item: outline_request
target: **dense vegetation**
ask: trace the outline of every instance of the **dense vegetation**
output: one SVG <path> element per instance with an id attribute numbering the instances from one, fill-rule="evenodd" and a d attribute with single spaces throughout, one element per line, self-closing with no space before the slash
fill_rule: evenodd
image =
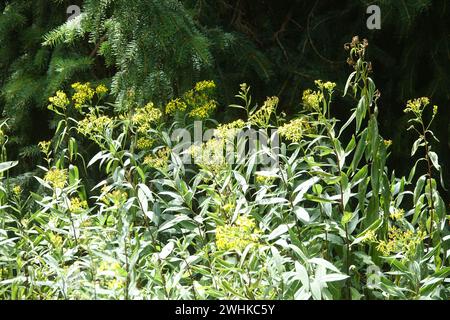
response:
<path id="1" fill-rule="evenodd" d="M 443 34 L 449 27 L 433 18 L 433 12 L 449 16 L 444 2 L 423 0 L 399 6 L 381 0 L 384 29 L 397 28 L 393 20 L 403 21 L 397 32 L 406 44 L 413 33 L 416 42 L 397 49 L 403 60 L 398 61 L 385 50 L 390 41 L 374 36 L 374 42 L 349 35 L 365 26 L 365 19 L 345 24 L 339 36 L 326 32 L 326 21 L 365 11 L 366 2 L 342 4 L 324 14 L 328 1 L 257 4 L 258 14 L 251 15 L 247 1 L 218 1 L 217 7 L 201 1 L 85 0 L 81 15 L 65 23 L 66 1 L 12 1 L 1 3 L 0 37 L 3 44 L 0 57 L 3 120 L 1 124 L 0 253 L 0 298 L 9 299 L 449 299 L 449 264 L 448 195 L 445 183 L 448 179 L 448 109 L 434 105 L 448 102 L 447 73 L 448 36 L 429 38 L 420 27 L 424 23 Z M 412 60 L 432 57 L 421 65 Z M 410 162 L 410 166 L 398 165 L 398 159 Z M 427 78 L 417 79 L 425 69 Z"/>

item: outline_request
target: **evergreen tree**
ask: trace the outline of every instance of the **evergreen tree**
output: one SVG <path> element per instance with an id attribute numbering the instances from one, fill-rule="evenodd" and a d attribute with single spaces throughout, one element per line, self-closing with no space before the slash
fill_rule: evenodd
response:
<path id="1" fill-rule="evenodd" d="M 66 1 L 55 1 L 39 0 L 33 1 L 21 0 L 7 1 L 2 4 L 0 18 L 0 62 L 0 82 L 2 117 L 8 120 L 10 157 L 15 159 L 20 158 L 22 170 L 26 171 L 35 167 L 34 158 L 40 154 L 35 143 L 47 136 L 49 129 L 48 123 L 49 117 L 47 111 L 48 97 L 77 75 L 88 70 L 92 62 L 90 58 L 86 56 L 82 50 L 75 51 L 71 48 L 62 47 L 53 49 L 42 45 L 43 37 L 46 33 L 62 23 L 66 18 L 66 9 L 68 5 Z"/>

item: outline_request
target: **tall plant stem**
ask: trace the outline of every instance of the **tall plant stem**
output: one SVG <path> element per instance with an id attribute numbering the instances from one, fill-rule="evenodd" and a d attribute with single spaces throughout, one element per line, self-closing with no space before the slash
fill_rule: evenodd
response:
<path id="1" fill-rule="evenodd" d="M 428 169 L 427 178 L 429 184 L 430 192 L 429 206 L 430 208 L 430 225 L 429 236 L 428 245 L 431 246 L 432 244 L 433 227 L 434 219 L 434 215 L 435 209 L 434 204 L 433 197 L 432 174 L 432 167 L 431 160 L 429 156 L 430 149 L 428 141 L 426 137 L 426 133 L 427 131 L 424 125 L 422 121 L 421 123 L 423 131 L 423 138 L 425 146 L 425 157 L 427 164 L 427 171 Z"/>

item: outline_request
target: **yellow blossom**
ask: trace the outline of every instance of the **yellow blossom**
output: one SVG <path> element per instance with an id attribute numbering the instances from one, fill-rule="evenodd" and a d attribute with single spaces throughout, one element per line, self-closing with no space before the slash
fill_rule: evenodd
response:
<path id="1" fill-rule="evenodd" d="M 50 151 L 51 143 L 51 141 L 42 141 L 38 143 L 38 146 L 42 153 L 46 154 L 47 156 Z"/>
<path id="2" fill-rule="evenodd" d="M 377 248 L 377 250 L 386 256 L 391 254 L 400 253 L 410 256 L 414 255 L 417 247 L 423 240 L 426 236 L 425 232 L 420 230 L 416 233 L 414 233 L 410 230 L 403 231 L 395 227 L 390 227 L 388 233 L 388 239 L 379 241 Z"/>
<path id="3" fill-rule="evenodd" d="M 99 95 L 101 96 L 107 93 L 108 92 L 108 88 L 102 84 L 98 86 L 97 86 L 95 90 L 98 96 Z"/>
<path id="4" fill-rule="evenodd" d="M 126 271 L 121 267 L 119 263 L 115 262 L 111 262 L 103 260 L 100 264 L 97 270 L 98 274 L 101 278 L 100 282 L 102 286 L 107 287 L 108 289 L 116 291 L 125 287 L 126 281 Z"/>
<path id="5" fill-rule="evenodd" d="M 138 150 L 144 150 L 148 149 L 152 147 L 154 143 L 154 140 L 152 139 L 142 137 L 138 139 L 136 143 L 136 146 Z"/>
<path id="6" fill-rule="evenodd" d="M 189 112 L 189 116 L 192 118 L 201 119 L 205 119 L 209 117 L 212 112 L 216 109 L 217 105 L 216 101 L 214 100 L 208 100 L 203 104 L 194 108 L 194 109 Z"/>
<path id="7" fill-rule="evenodd" d="M 49 239 L 52 244 L 55 248 L 61 248 L 63 242 L 63 238 L 59 235 L 52 233 L 49 234 Z"/>
<path id="8" fill-rule="evenodd" d="M 394 220 L 399 220 L 403 218 L 404 216 L 404 210 L 402 209 L 396 209 L 390 214 L 390 218 Z"/>
<path id="9" fill-rule="evenodd" d="M 227 124 L 220 124 L 215 131 L 215 135 L 219 138 L 221 139 L 225 139 L 228 141 L 233 140 L 234 138 L 241 129 L 245 127 L 245 123 L 243 120 L 239 119 L 237 120 Z"/>
<path id="10" fill-rule="evenodd" d="M 251 114 L 249 118 L 249 122 L 253 125 L 255 125 L 264 128 L 268 127 L 272 114 L 274 114 L 276 110 L 276 108 L 279 102 L 279 98 L 275 96 L 271 97 L 268 97 L 264 103 L 262 107 L 255 112 Z"/>
<path id="11" fill-rule="evenodd" d="M 325 83 L 320 80 L 316 80 L 315 83 L 318 88 L 322 90 L 324 89 L 331 93 L 334 89 L 336 87 L 336 83 L 332 82 L 325 82 Z"/>
<path id="12" fill-rule="evenodd" d="M 438 112 L 438 107 L 439 106 L 435 105 L 433 107 L 433 115 L 436 115 Z"/>
<path id="13" fill-rule="evenodd" d="M 231 216 L 236 206 L 235 203 L 227 203 L 223 206 L 223 210 L 227 216 Z"/>
<path id="14" fill-rule="evenodd" d="M 189 154 L 194 158 L 194 163 L 216 174 L 227 167 L 227 162 L 224 153 L 225 141 L 222 139 L 218 139 L 214 138 L 209 140 L 201 145 L 194 145 L 189 148 Z"/>
<path id="15" fill-rule="evenodd" d="M 104 132 L 106 128 L 110 127 L 113 123 L 113 119 L 112 119 L 107 116 L 103 115 L 99 116 L 92 110 L 83 120 L 79 121 L 77 127 L 77 131 L 81 134 L 87 137 L 91 138 L 98 134 L 100 134 Z"/>
<path id="16" fill-rule="evenodd" d="M 368 230 L 364 236 L 363 241 L 364 242 L 375 242 L 377 239 L 375 231 L 371 230 L 369 230 L 369 232 Z"/>
<path id="17" fill-rule="evenodd" d="M 62 92 L 64 91 L 58 90 L 60 91 L 57 91 L 55 96 L 49 98 L 49 100 L 52 106 L 65 110 L 66 108 L 69 104 L 70 103 L 68 98 L 67 97 L 66 93 Z"/>
<path id="18" fill-rule="evenodd" d="M 132 122 L 137 128 L 137 132 L 141 134 L 145 134 L 151 129 L 151 125 L 157 122 L 161 118 L 162 114 L 161 110 L 155 107 L 153 103 L 150 102 L 143 107 L 136 109 L 135 113 L 132 118 Z"/>
<path id="19" fill-rule="evenodd" d="M 202 81 L 197 83 L 193 89 L 186 92 L 183 96 L 183 101 L 179 100 L 175 100 L 169 107 L 169 113 L 173 112 L 173 108 L 180 108 L 183 110 L 189 108 L 190 110 L 188 114 L 190 118 L 199 119 L 204 119 L 208 118 L 211 114 L 217 107 L 217 103 L 212 97 L 213 92 L 214 94 L 215 84 L 213 81 Z"/>
<path id="20" fill-rule="evenodd" d="M 44 179 L 45 181 L 50 183 L 55 188 L 64 188 L 65 185 L 67 181 L 68 176 L 67 175 L 67 170 L 65 169 L 58 169 L 54 168 L 46 172 Z"/>
<path id="21" fill-rule="evenodd" d="M 122 205 L 127 201 L 128 197 L 128 196 L 127 192 L 119 190 L 113 190 L 115 191 L 107 192 L 100 200 L 107 205 L 121 206 Z M 106 192 L 108 188 L 104 188 L 103 187 L 102 192 Z"/>
<path id="22" fill-rule="evenodd" d="M 199 92 L 202 91 L 210 89 L 215 89 L 216 87 L 215 82 L 210 80 L 207 80 L 203 81 L 196 83 L 195 87 L 195 91 Z"/>
<path id="23" fill-rule="evenodd" d="M 312 110 L 316 111 L 320 108 L 320 104 L 323 100 L 324 98 L 322 92 L 318 91 L 313 91 L 309 89 L 308 89 L 303 92 L 302 102 L 307 110 Z"/>
<path id="24" fill-rule="evenodd" d="M 410 112 L 412 112 L 416 114 L 421 114 L 424 108 L 428 105 L 429 105 L 430 101 L 428 97 L 422 97 L 413 100 L 409 100 L 404 110 L 405 113 Z"/>
<path id="25" fill-rule="evenodd" d="M 175 99 L 174 99 L 168 102 L 165 109 L 166 114 L 172 115 L 173 114 L 178 111 L 183 112 L 181 111 L 185 111 L 187 107 L 186 103 L 179 98 Z"/>
<path id="26" fill-rule="evenodd" d="M 20 196 L 20 195 L 22 191 L 22 189 L 20 185 L 17 185 L 13 187 L 13 192 L 16 196 Z"/>
<path id="27" fill-rule="evenodd" d="M 257 227 L 254 219 L 248 216 L 240 216 L 233 225 L 229 224 L 222 226 L 218 226 L 216 229 L 216 245 L 218 250 L 236 250 L 241 251 L 245 249 L 249 244 L 258 244 L 261 231 Z"/>
<path id="28" fill-rule="evenodd" d="M 284 138 L 293 142 L 300 142 L 304 135 L 312 132 L 312 128 L 308 120 L 304 118 L 297 118 L 277 129 L 280 136 Z"/>
<path id="29" fill-rule="evenodd" d="M 74 213 L 77 213 L 82 212 L 82 211 L 87 209 L 88 207 L 87 201 L 81 199 L 77 197 L 75 197 L 70 199 L 70 203 L 69 210 Z"/>
<path id="30" fill-rule="evenodd" d="M 168 165 L 171 150 L 167 147 L 166 147 L 159 149 L 156 153 L 156 155 L 149 155 L 145 157 L 143 163 L 148 166 L 157 169 L 162 170 L 166 170 Z"/>
<path id="31" fill-rule="evenodd" d="M 90 102 L 91 102 L 95 92 L 91 87 L 89 82 L 82 84 L 78 82 L 73 84 L 72 83 L 72 87 L 75 91 L 74 95 L 72 97 L 73 102 L 74 100 L 74 105 L 76 109 L 81 110 L 82 106 Z"/>
<path id="32" fill-rule="evenodd" d="M 246 84 L 248 83 L 241 83 L 240 85 L 240 89 L 243 93 L 244 92 L 250 87 Z"/>
<path id="33" fill-rule="evenodd" d="M 256 179 L 255 177 L 256 183 L 257 183 L 261 185 L 269 185 L 273 183 L 274 178 L 272 177 L 267 176 L 258 174 L 256 174 Z"/>

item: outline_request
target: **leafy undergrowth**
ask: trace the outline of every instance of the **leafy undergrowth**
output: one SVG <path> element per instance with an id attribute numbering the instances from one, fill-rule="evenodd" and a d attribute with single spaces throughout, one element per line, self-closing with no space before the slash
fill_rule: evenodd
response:
<path id="1" fill-rule="evenodd" d="M 59 91 L 50 100 L 50 108 L 58 118 L 54 139 L 39 144 L 43 155 L 42 175 L 35 177 L 41 187 L 32 193 L 8 181 L 7 170 L 18 163 L 6 160 L 6 136 L 2 134 L 0 211 L 0 298 L 9 299 L 449 299 L 448 237 L 446 207 L 439 193 L 440 162 L 430 143 L 434 136 L 429 127 L 438 111 L 426 97 L 409 101 L 404 111 L 411 115 L 410 132 L 418 135 L 411 152 L 418 159 L 408 177 L 397 177 L 386 165 L 391 143 L 379 134 L 377 121 L 379 93 L 370 77 L 371 65 L 364 59 L 368 44 L 355 37 L 346 47 L 350 53 L 348 62 L 354 69 L 343 90 L 357 102 L 350 118 L 343 123 L 329 115 L 336 83 L 316 81 L 316 89 L 304 91 L 296 118 L 288 120 L 277 113 L 278 97 L 269 97 L 260 107 L 252 103 L 249 85 L 242 84 L 237 98 L 241 103 L 229 107 L 241 109 L 245 117 L 226 124 L 218 124 L 211 118 L 217 105 L 214 98 L 215 84 L 210 81 L 200 82 L 191 90 L 161 108 L 153 104 L 117 106 L 107 103 L 108 89 L 102 85 L 92 89 L 89 83 L 73 85 L 72 95 Z M 343 133 L 352 138 L 344 143 Z"/>

